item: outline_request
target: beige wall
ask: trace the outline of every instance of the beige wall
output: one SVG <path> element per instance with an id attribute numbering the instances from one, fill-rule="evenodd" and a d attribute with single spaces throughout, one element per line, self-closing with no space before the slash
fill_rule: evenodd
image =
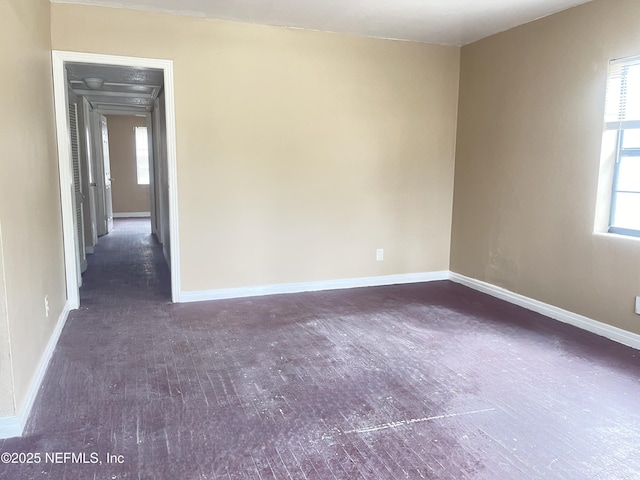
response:
<path id="1" fill-rule="evenodd" d="M 107 117 L 109 141 L 109 154 L 112 180 L 113 213 L 136 212 L 150 212 L 150 196 L 149 185 L 138 185 L 137 179 L 135 135 L 134 127 L 146 127 L 146 117 L 111 115 Z"/>
<path id="2" fill-rule="evenodd" d="M 441 270 L 448 270 L 459 63 L 459 48 L 364 38 L 136 11 L 52 3 L 52 42 L 55 49 L 172 59 L 174 61 L 179 195 L 181 278 L 183 291 L 194 291 L 243 286 Z M 385 262 L 375 262 L 375 248 L 385 248 Z"/>
<path id="3" fill-rule="evenodd" d="M 636 0 L 607 0 L 590 3 L 477 42 L 462 48 L 451 266 L 452 270 L 639 334 L 640 318 L 633 313 L 634 296 L 640 295 L 640 241 L 593 234 L 608 59 L 640 54 L 640 3 Z"/>
<path id="4" fill-rule="evenodd" d="M 10 354 L 13 367 L 14 386 L 7 385 L 6 372 L 3 365 L 0 375 L 0 416 L 19 413 L 37 366 L 64 304 L 65 292 L 59 187 L 54 130 L 50 43 L 50 8 L 48 0 L 0 0 L 0 62 L 6 67 L 0 78 L 0 133 L 0 149 L 2 153 L 0 167 L 0 223 L 2 227 L 2 246 L 6 295 L 6 310 L 0 317 L 0 347 L 4 349 L 0 353 L 3 363 Z M 50 316 L 45 318 L 44 296 L 49 296 Z M 7 343 L 3 331 L 10 333 L 10 352 L 6 352 Z"/>

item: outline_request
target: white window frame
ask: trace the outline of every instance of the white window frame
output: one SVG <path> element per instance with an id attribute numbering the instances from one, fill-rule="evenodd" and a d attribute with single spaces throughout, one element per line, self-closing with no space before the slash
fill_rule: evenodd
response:
<path id="1" fill-rule="evenodd" d="M 640 187 L 636 190 L 624 190 L 619 188 L 621 158 L 636 158 L 640 163 L 640 147 L 624 147 L 624 135 L 627 130 L 640 129 L 640 119 L 626 119 L 627 93 L 627 73 L 630 66 L 640 65 L 640 56 L 611 61 L 608 75 L 606 104 L 607 108 L 615 95 L 618 106 L 617 120 L 607 120 L 611 112 L 605 112 L 605 122 L 603 140 L 603 149 L 606 143 L 606 136 L 615 135 L 615 143 L 613 155 L 613 173 L 612 177 L 607 232 L 616 234 L 629 236 L 640 237 L 640 229 L 630 228 L 626 225 L 615 224 L 618 195 L 623 194 L 640 195 Z M 611 81 L 614 77 L 620 80 L 620 85 L 614 90 L 611 85 L 616 85 Z"/>

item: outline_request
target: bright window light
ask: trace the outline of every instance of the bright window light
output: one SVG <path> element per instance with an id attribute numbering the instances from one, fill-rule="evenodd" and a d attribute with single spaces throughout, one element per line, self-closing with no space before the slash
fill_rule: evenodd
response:
<path id="1" fill-rule="evenodd" d="M 137 176 L 137 183 L 140 185 L 147 185 L 150 183 L 149 166 L 148 143 L 147 127 L 135 127 L 135 140 L 136 154 Z"/>

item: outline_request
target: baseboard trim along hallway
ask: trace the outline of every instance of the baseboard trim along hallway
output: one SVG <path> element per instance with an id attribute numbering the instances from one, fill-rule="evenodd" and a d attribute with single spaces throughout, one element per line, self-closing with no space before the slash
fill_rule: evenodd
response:
<path id="1" fill-rule="evenodd" d="M 117 213 L 113 213 L 113 218 L 145 218 L 150 217 L 150 212 L 119 212 Z"/>
<path id="2" fill-rule="evenodd" d="M 0 439 L 21 436 L 32 408 L 53 354 L 67 319 L 70 312 L 69 303 L 66 302 L 59 316 L 56 325 L 41 357 L 36 371 L 32 379 L 25 401 L 19 411 L 18 415 L 5 417 L 0 417 Z"/>
<path id="3" fill-rule="evenodd" d="M 402 274 L 311 282 L 292 283 L 221 289 L 204 291 L 181 292 L 179 297 L 181 303 L 282 294 L 377 286 L 447 280 L 455 282 L 505 301 L 544 315 L 556 320 L 566 323 L 640 350 L 640 335 L 624 330 L 520 294 L 515 293 L 501 287 L 450 271 L 437 271 L 406 274 Z"/>
<path id="4" fill-rule="evenodd" d="M 566 323 L 636 349 L 640 350 L 640 335 L 592 319 L 528 297 L 488 283 L 450 271 L 437 271 L 416 273 L 379 276 L 323 281 L 279 284 L 200 291 L 181 292 L 179 298 L 182 303 L 295 293 L 414 283 L 449 280 L 510 303 L 541 314 L 558 321 Z M 55 348 L 70 311 L 68 302 L 60 315 L 58 321 L 39 363 L 26 398 L 18 415 L 0 417 L 0 439 L 21 436 Z"/>
<path id="5" fill-rule="evenodd" d="M 0 439 L 8 438 L 17 437 L 22 435 L 22 428 L 20 424 L 20 420 L 18 416 L 8 416 L 4 417 L 0 417 Z"/>
<path id="6" fill-rule="evenodd" d="M 330 290 L 377 286 L 449 280 L 449 271 L 436 271 L 434 272 L 427 272 L 378 276 L 310 282 L 278 284 L 199 291 L 181 292 L 179 297 L 181 303 L 259 296 L 279 294 L 297 293 Z"/>
<path id="7" fill-rule="evenodd" d="M 640 350 L 640 335 L 621 329 L 575 313 L 510 291 L 501 287 L 450 271 L 450 280 L 489 295 L 557 320 L 610 339 L 617 342 Z"/>

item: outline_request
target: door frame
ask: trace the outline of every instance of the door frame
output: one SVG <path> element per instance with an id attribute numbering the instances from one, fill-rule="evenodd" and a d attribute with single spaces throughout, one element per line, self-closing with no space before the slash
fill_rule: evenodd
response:
<path id="1" fill-rule="evenodd" d="M 113 202 L 112 183 L 108 128 L 106 115 L 97 111 L 97 120 L 99 120 L 99 130 L 96 131 L 96 137 L 99 133 L 101 152 L 101 162 L 102 182 L 104 198 L 106 228 L 105 229 L 105 235 L 113 230 Z"/>
<path id="2" fill-rule="evenodd" d="M 96 203 L 96 188 L 92 186 L 95 176 L 95 170 L 94 165 L 95 161 L 94 142 L 92 128 L 92 118 L 91 107 L 85 96 L 81 96 L 82 100 L 82 132 L 80 136 L 83 140 L 84 150 L 84 160 L 82 164 L 84 167 L 83 187 L 86 192 L 87 199 L 85 206 L 88 212 L 88 229 L 91 246 L 87 245 L 87 238 L 85 238 L 85 247 L 86 253 L 93 253 L 97 240 Z"/>
<path id="3" fill-rule="evenodd" d="M 52 61 L 56 128 L 63 234 L 63 241 L 67 298 L 71 309 L 78 309 L 80 304 L 79 283 L 75 273 L 77 269 L 75 223 L 73 189 L 73 178 L 70 157 L 69 127 L 67 120 L 67 83 L 65 79 L 65 63 L 69 62 L 163 69 L 164 78 L 167 156 L 166 154 L 169 204 L 169 229 L 171 253 L 170 258 L 171 292 L 172 302 L 178 302 L 180 297 L 180 258 L 178 216 L 177 177 L 177 164 L 174 97 L 173 64 L 171 60 L 52 50 Z"/>
<path id="4" fill-rule="evenodd" d="M 150 139 L 149 144 L 155 141 L 155 136 L 152 127 L 152 117 L 155 113 L 155 103 L 153 112 L 144 112 L 144 114 L 138 110 L 132 110 L 125 107 L 121 108 L 109 108 L 108 110 L 100 108 L 93 109 L 97 119 L 102 116 L 107 117 L 111 115 L 122 116 L 133 116 L 145 118 L 145 125 L 148 130 Z M 149 148 L 150 184 L 149 182 L 150 192 L 150 203 L 149 207 L 150 211 L 151 227 L 152 234 L 156 235 L 157 240 L 162 244 L 164 238 L 158 237 L 154 222 L 156 213 L 155 208 L 155 195 L 157 195 L 155 184 L 155 180 L 152 174 L 154 170 L 153 166 L 157 158 L 155 148 Z M 104 161 L 99 162 L 103 169 Z M 105 177 L 103 170 L 102 175 L 103 182 Z M 98 134 L 100 133 L 97 128 L 95 133 Z M 168 258 L 165 254 L 165 258 L 168 263 Z"/>
<path id="5" fill-rule="evenodd" d="M 99 238 L 107 233 L 106 208 L 106 203 L 104 187 L 104 179 L 105 181 L 102 136 L 100 121 L 100 114 L 95 108 L 91 108 L 89 116 L 89 126 L 93 153 L 92 162 L 93 160 L 94 178 L 95 187 L 91 188 L 96 198 L 96 204 L 95 217 L 96 225 L 96 246 Z"/>
<path id="6" fill-rule="evenodd" d="M 149 133 L 150 200 L 150 216 L 152 233 L 163 247 L 163 253 L 168 263 L 170 257 L 167 253 L 167 247 L 164 243 L 164 236 L 158 231 L 157 222 L 158 215 L 162 215 L 161 209 L 157 208 L 157 199 L 161 196 L 156 185 L 158 182 L 156 180 L 155 171 L 159 167 L 163 172 L 166 168 L 166 162 L 160 162 L 157 168 L 155 167 L 156 159 L 160 157 L 159 151 L 156 147 L 156 138 L 161 137 L 154 125 L 154 117 L 158 117 L 159 113 L 158 108 L 158 100 L 156 99 L 154 103 L 154 110 L 143 115 L 139 110 L 132 110 L 125 107 L 121 108 L 110 108 L 107 110 L 100 108 L 93 109 L 92 112 L 95 116 L 96 122 L 100 115 L 109 116 L 109 115 L 145 117 L 145 123 Z M 102 171 L 96 178 L 100 178 L 104 182 L 103 161 L 98 161 L 98 165 L 96 169 Z M 101 133 L 97 127 L 91 133 L 97 136 Z M 100 152 L 96 152 L 96 157 L 100 157 Z M 98 139 L 93 143 L 98 143 Z M 104 189 L 101 189 L 103 194 Z"/>

